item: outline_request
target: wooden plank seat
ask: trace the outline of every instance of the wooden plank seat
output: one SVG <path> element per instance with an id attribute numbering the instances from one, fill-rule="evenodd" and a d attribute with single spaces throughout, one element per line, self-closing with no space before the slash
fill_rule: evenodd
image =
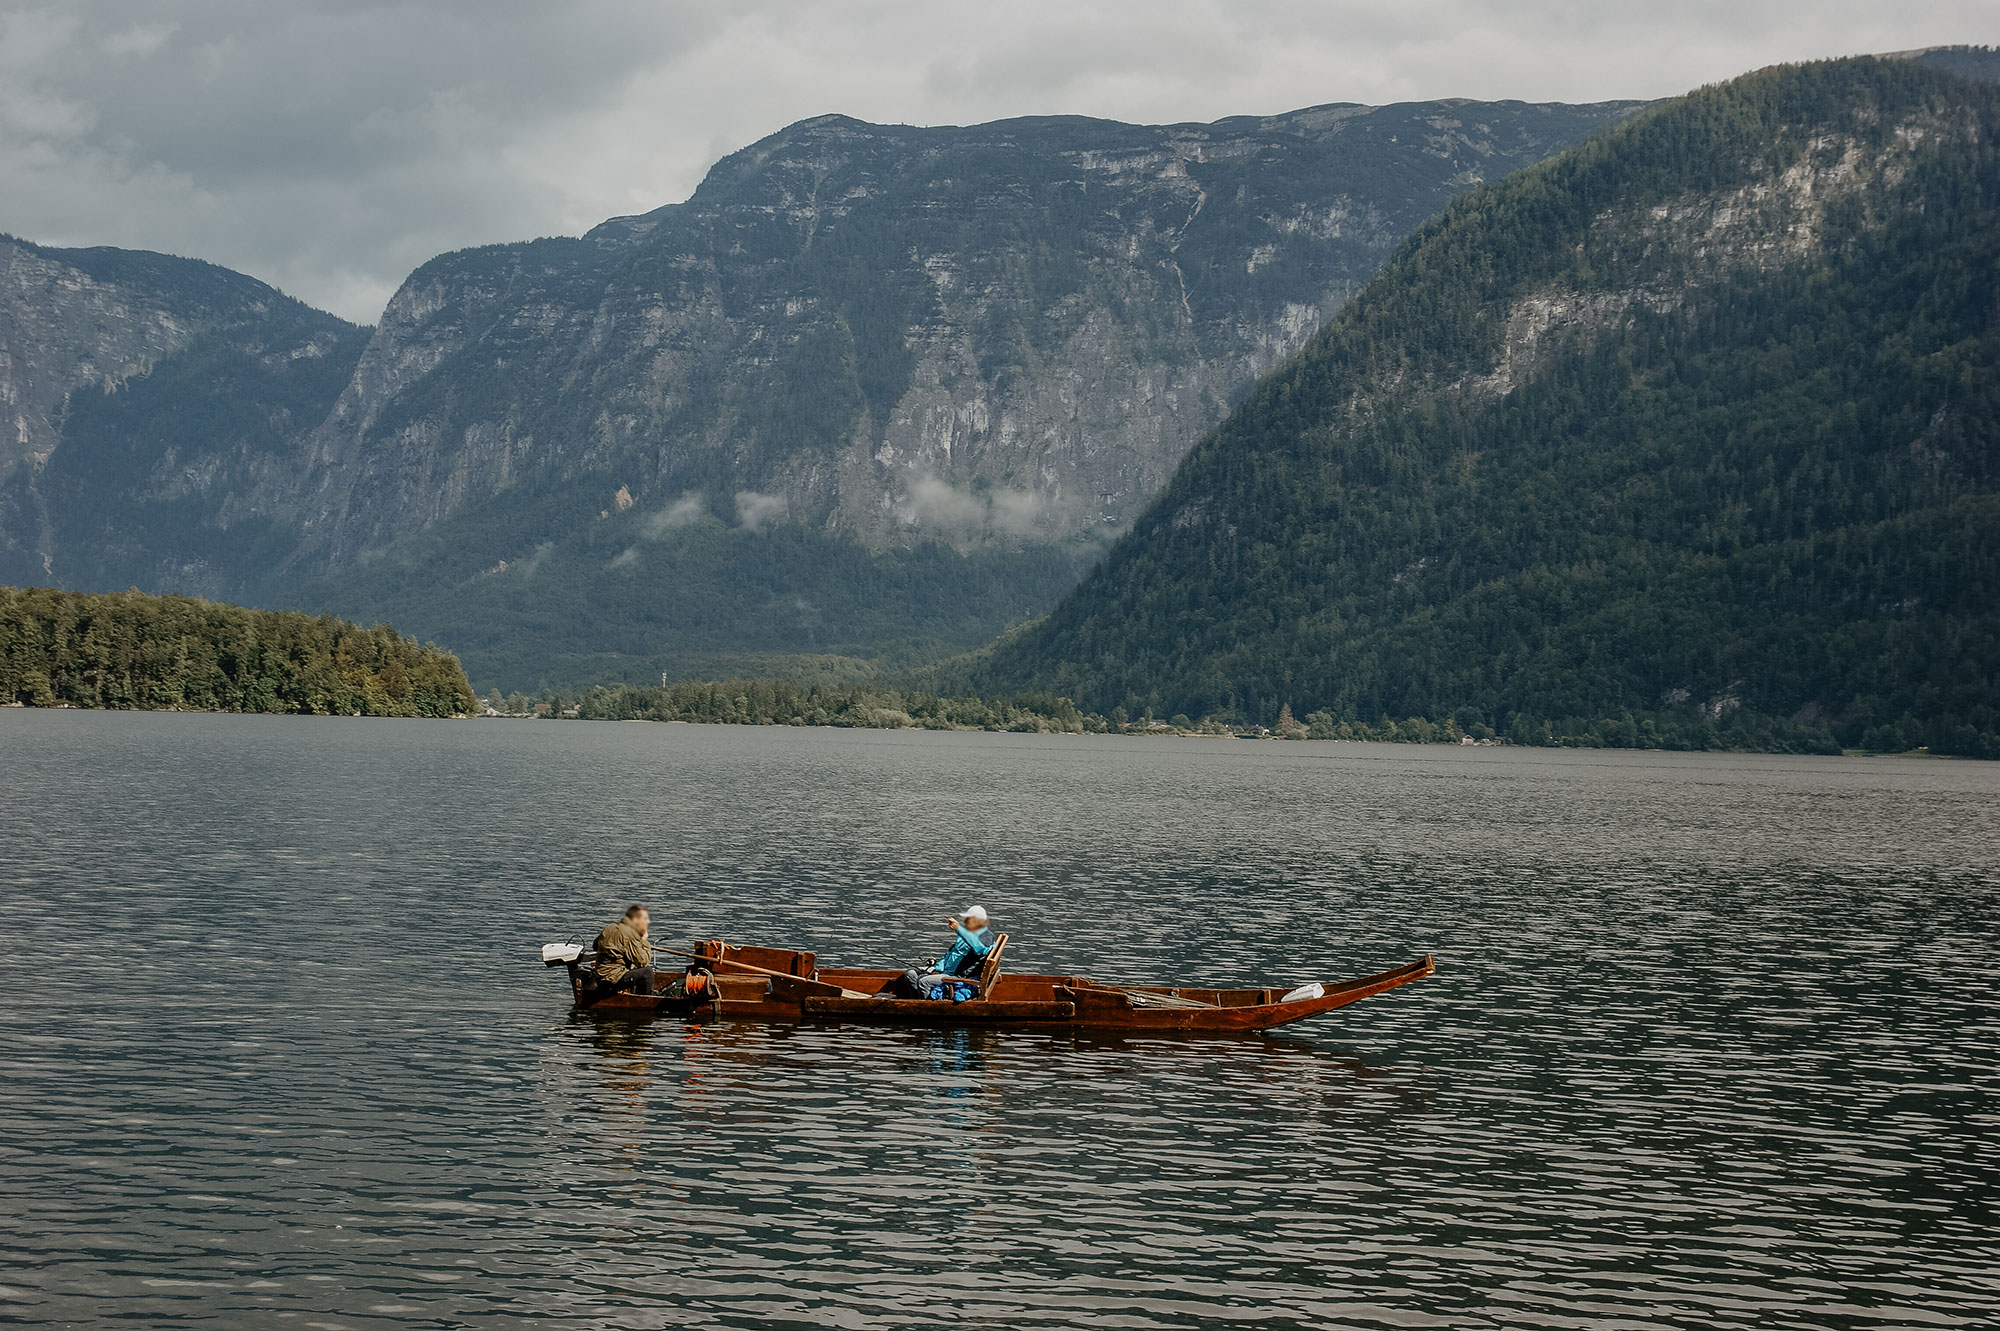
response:
<path id="1" fill-rule="evenodd" d="M 994 945 L 984 958 L 977 974 L 976 996 L 975 1000 L 988 998 L 994 983 L 999 976 L 1001 959 L 1009 940 L 1009 935 L 1003 932 L 999 934 Z"/>

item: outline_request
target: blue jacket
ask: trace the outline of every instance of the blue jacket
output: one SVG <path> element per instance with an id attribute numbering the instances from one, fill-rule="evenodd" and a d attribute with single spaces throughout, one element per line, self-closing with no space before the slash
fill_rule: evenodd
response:
<path id="1" fill-rule="evenodd" d="M 976 971 L 977 965 L 993 947 L 995 937 L 990 929 L 983 929 L 974 934 L 961 924 L 953 923 L 959 939 L 936 963 L 936 971 L 951 975 L 968 975 Z"/>

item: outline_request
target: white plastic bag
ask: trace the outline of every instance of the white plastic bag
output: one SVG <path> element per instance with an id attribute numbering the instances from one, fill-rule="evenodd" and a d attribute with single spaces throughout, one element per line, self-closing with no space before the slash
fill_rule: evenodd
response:
<path id="1" fill-rule="evenodd" d="M 1313 982 L 1299 987 L 1283 995 L 1280 1002 L 1286 1003 L 1315 1000 L 1324 996 L 1325 991 L 1323 985 L 1317 982 Z"/>

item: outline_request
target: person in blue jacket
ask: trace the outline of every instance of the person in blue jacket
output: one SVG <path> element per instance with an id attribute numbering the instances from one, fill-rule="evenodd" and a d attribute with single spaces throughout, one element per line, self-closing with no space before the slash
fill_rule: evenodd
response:
<path id="1" fill-rule="evenodd" d="M 983 906 L 975 904 L 967 907 L 960 917 L 945 921 L 956 935 L 951 947 L 927 967 L 906 971 L 896 987 L 898 993 L 906 997 L 937 997 L 941 988 L 950 980 L 974 976 L 995 942 L 995 936 L 989 926 L 989 918 Z"/>

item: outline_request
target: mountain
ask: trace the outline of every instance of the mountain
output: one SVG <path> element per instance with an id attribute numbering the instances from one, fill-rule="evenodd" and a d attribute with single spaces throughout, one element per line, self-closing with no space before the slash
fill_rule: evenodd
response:
<path id="1" fill-rule="evenodd" d="M 1382 108 L 1329 106 L 1272 118 L 1151 128 L 1061 117 L 953 129 L 878 126 L 833 116 L 801 123 L 720 161 L 688 202 L 608 223 L 580 239 L 498 247 L 445 257 L 415 272 L 389 306 L 348 392 L 313 440 L 315 540 L 300 562 L 328 574 L 314 592 L 335 608 L 387 615 L 453 642 L 482 679 L 645 679 L 660 671 L 765 671 L 784 653 L 918 660 L 966 649 L 1054 603 L 1248 383 L 1302 344 L 1415 226 L 1461 190 L 1575 142 L 1631 108 L 1440 103 Z"/>
<path id="2" fill-rule="evenodd" d="M 1 483 L 0 540 L 17 553 L 0 574 L 76 585 L 185 590 L 379 616 L 455 644 L 484 683 L 515 685 L 763 666 L 771 653 L 923 659 L 965 649 L 1054 604 L 1249 384 L 1303 344 L 1421 221 L 1462 191 L 1572 144 L 1630 112 L 1634 103 L 1576 106 L 1451 101 L 1375 108 L 1341 105 L 1199 125 L 1137 126 L 1066 117 L 940 128 L 872 125 L 833 115 L 797 124 L 720 161 L 687 202 L 608 222 L 587 234 L 440 256 L 410 275 L 357 355 L 338 329 L 310 376 L 252 382 L 245 341 L 284 342 L 274 330 L 221 332 L 234 386 L 175 375 L 169 362 L 120 378 L 108 397 L 49 416 L 34 458 Z M 78 336 L 43 347 L 44 327 L 75 316 L 72 286 L 47 282 L 39 310 L 0 309 L 0 338 L 68 371 L 44 377 L 72 385 L 112 354 Z M 127 255 L 158 280 L 118 288 L 137 330 L 158 310 L 186 329 L 212 327 L 193 306 L 214 299 L 178 261 Z M 195 441 L 172 433 L 231 402 L 254 404 L 259 444 L 239 430 L 189 463 Z M 19 254 L 84 272 L 98 258 L 17 245 Z M 138 335 L 107 315 L 89 325 L 107 348 Z M 189 310 L 153 299 L 179 282 Z M 127 496 L 113 524 L 102 506 L 110 492 Z"/>
<path id="3" fill-rule="evenodd" d="M 977 688 L 1049 688 L 1092 708 L 1274 719 L 1285 705 L 1332 720 L 1451 716 L 1527 739 L 1565 734 L 1630 743 L 1676 715 L 1833 734 L 1842 744 L 2000 754 L 2000 90 L 1916 61 L 1861 59 L 1768 70 L 1649 109 L 1567 153 L 1460 198 L 1417 232 L 1365 291 L 1192 451 L 1163 495 L 1049 618 L 999 645 L 971 671 Z"/>
<path id="4" fill-rule="evenodd" d="M 0 522 L 0 582 L 57 582 L 74 587 L 159 587 L 206 594 L 277 594 L 272 568 L 297 548 L 291 525 L 250 501 L 260 488 L 295 486 L 305 477 L 300 441 L 326 417 L 350 377 L 367 339 L 367 330 L 303 305 L 255 279 L 200 261 L 115 249 L 52 249 L 0 235 Z"/>
<path id="5" fill-rule="evenodd" d="M 801 123 L 720 161 L 688 202 L 604 224 L 580 240 L 493 247 L 444 257 L 416 271 L 388 307 L 351 388 L 314 441 L 333 525 L 317 555 L 338 560 L 513 490 L 586 482 L 600 509 L 619 485 L 657 505 L 695 491 L 732 519 L 738 492 L 755 492 L 788 524 L 848 534 L 877 551 L 930 538 L 1051 542 L 1118 523 L 1156 489 L 1236 391 L 1302 344 L 1413 228 L 1465 187 L 1571 144 L 1629 108 L 1441 103 L 1383 108 L 1328 106 L 1280 117 L 1154 128 L 1059 117 L 961 128 L 878 127 L 834 115 Z"/>

